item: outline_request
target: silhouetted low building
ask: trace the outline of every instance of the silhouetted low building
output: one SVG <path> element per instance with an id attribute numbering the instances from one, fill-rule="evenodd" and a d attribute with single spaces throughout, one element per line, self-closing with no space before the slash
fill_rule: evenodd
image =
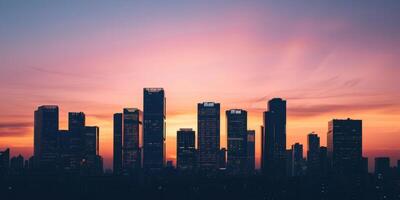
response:
<path id="1" fill-rule="evenodd" d="M 3 151 L 0 151 L 0 177 L 6 175 L 8 173 L 10 165 L 10 149 L 7 149 Z"/>
<path id="2" fill-rule="evenodd" d="M 195 132 L 193 129 L 187 128 L 182 128 L 177 131 L 177 159 L 176 163 L 177 165 L 177 169 L 184 170 L 190 170 L 195 168 L 196 164 L 196 159 L 195 138 Z"/>

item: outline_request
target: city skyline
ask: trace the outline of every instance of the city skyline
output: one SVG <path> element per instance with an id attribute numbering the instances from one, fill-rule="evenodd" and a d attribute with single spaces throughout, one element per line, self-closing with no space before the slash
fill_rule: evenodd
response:
<path id="1" fill-rule="evenodd" d="M 260 128 L 267 101 L 275 97 L 280 97 L 287 100 L 287 149 L 296 142 L 302 143 L 306 153 L 307 133 L 314 132 L 318 134 L 322 146 L 326 146 L 327 125 L 329 120 L 350 118 L 363 120 L 363 150 L 371 164 L 376 156 L 390 156 L 392 161 L 400 159 L 400 143 L 393 139 L 400 137 L 400 90 L 397 77 L 400 73 L 398 63 L 400 30 L 397 25 L 399 4 L 394 1 L 387 1 L 378 5 L 370 1 L 364 3 L 354 2 L 350 8 L 341 4 L 316 2 L 312 7 L 301 3 L 243 2 L 233 1 L 229 5 L 221 3 L 182 3 L 171 6 L 165 4 L 120 2 L 113 4 L 103 2 L 93 5 L 81 2 L 70 5 L 62 1 L 49 3 L 45 8 L 34 2 L 26 3 L 22 6 L 20 2 L 0 3 L 1 48 L 0 62 L 0 150 L 10 147 L 13 156 L 22 153 L 26 158 L 33 154 L 33 111 L 40 105 L 58 105 L 60 109 L 60 129 L 68 129 L 68 112 L 85 112 L 87 125 L 100 126 L 100 153 L 104 158 L 106 169 L 112 166 L 112 156 L 113 114 L 129 107 L 143 108 L 142 87 L 163 87 L 166 92 L 166 159 L 175 161 L 176 149 L 176 131 L 182 128 L 192 128 L 197 131 L 197 102 L 213 101 L 221 103 L 221 147 L 226 147 L 227 136 L 225 111 L 231 109 L 243 109 L 248 111 L 248 129 L 256 130 L 256 160 L 260 161 Z M 102 16 L 97 15 L 98 11 L 104 11 Z"/>

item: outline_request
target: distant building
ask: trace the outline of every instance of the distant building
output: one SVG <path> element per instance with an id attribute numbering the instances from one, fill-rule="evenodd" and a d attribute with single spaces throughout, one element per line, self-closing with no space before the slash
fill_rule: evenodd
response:
<path id="1" fill-rule="evenodd" d="M 312 175 L 319 175 L 320 173 L 320 139 L 317 134 L 311 133 L 308 136 L 308 141 L 307 146 L 308 144 L 307 157 L 307 174 Z"/>
<path id="2" fill-rule="evenodd" d="M 303 149 L 303 145 L 298 143 L 294 143 L 296 144 L 292 145 L 292 159 L 292 172 L 293 176 L 300 176 L 304 175 L 304 169 L 303 171 L 304 165 Z"/>
<path id="3" fill-rule="evenodd" d="M 328 157 L 332 162 L 332 167 L 335 173 L 345 175 L 359 174 L 362 173 L 362 121 L 358 120 L 346 119 L 344 120 L 335 119 L 329 122 L 327 138 Z"/>
<path id="4" fill-rule="evenodd" d="M 221 148 L 218 152 L 218 169 L 222 169 L 223 170 L 227 168 L 227 149 L 225 148 Z"/>
<path id="5" fill-rule="evenodd" d="M 8 173 L 10 165 L 10 150 L 8 147 L 6 150 L 2 151 L 0 151 L 0 177 L 3 176 Z"/>
<path id="6" fill-rule="evenodd" d="M 255 168 L 255 130 L 248 130 L 247 133 L 247 167 L 249 171 L 250 172 L 254 172 Z"/>
<path id="7" fill-rule="evenodd" d="M 375 172 L 374 170 L 375 175 L 380 176 L 386 177 L 390 176 L 390 170 L 391 172 L 390 163 L 390 158 L 388 157 L 376 157 L 375 160 Z"/>
<path id="8" fill-rule="evenodd" d="M 13 157 L 10 159 L 10 169 L 11 173 L 16 174 L 21 174 L 23 172 L 24 168 L 24 157 L 21 155 L 17 155 L 19 156 Z"/>
<path id="9" fill-rule="evenodd" d="M 286 152 L 286 176 L 290 177 L 294 176 L 293 171 L 293 150 L 291 149 L 287 149 Z"/>
<path id="10" fill-rule="evenodd" d="M 214 170 L 218 168 L 218 153 L 220 146 L 220 103 L 211 102 L 198 103 L 198 147 L 199 163 L 199 167 L 203 169 L 209 169 Z"/>
<path id="11" fill-rule="evenodd" d="M 177 169 L 186 170 L 194 169 L 196 165 L 196 159 L 195 138 L 195 131 L 192 129 L 184 129 L 184 128 L 177 131 L 177 159 L 176 163 L 177 165 Z"/>
<path id="12" fill-rule="evenodd" d="M 246 167 L 248 162 L 247 157 L 247 111 L 238 109 L 226 110 L 227 124 L 227 144 L 228 148 L 227 157 L 227 169 L 234 173 L 246 172 Z"/>
<path id="13" fill-rule="evenodd" d="M 99 154 L 99 127 L 95 126 L 85 126 L 83 130 L 83 134 L 82 135 L 83 138 L 82 145 L 83 143 L 82 150 L 81 165 L 85 171 L 82 173 L 86 174 L 89 174 L 94 175 L 103 173 L 102 172 L 102 159 Z"/>
<path id="14" fill-rule="evenodd" d="M 149 169 L 162 169 L 164 165 L 165 161 L 165 144 L 166 126 L 165 122 L 166 116 L 166 101 L 165 96 L 164 89 L 160 88 L 144 88 L 143 113 L 143 132 L 144 136 L 143 162 L 144 168 Z"/>
<path id="15" fill-rule="evenodd" d="M 123 171 L 130 172 L 134 170 L 140 169 L 142 166 L 142 152 L 141 154 L 143 144 L 142 121 L 143 120 L 142 113 L 139 109 L 133 108 L 125 108 L 123 111 L 123 131 L 122 135 L 123 141 L 123 153 L 122 151 L 123 156 L 122 161 L 123 159 Z"/>
<path id="16" fill-rule="evenodd" d="M 69 112 L 68 115 L 68 130 L 73 131 L 80 131 L 84 128 L 85 124 L 85 114 L 82 112 Z"/>
<path id="17" fill-rule="evenodd" d="M 327 175 L 330 170 L 329 163 L 330 163 L 328 159 L 328 155 L 327 151 L 328 153 L 327 147 L 321 146 L 320 149 L 319 153 L 320 167 L 320 171 L 321 175 Z"/>
<path id="18" fill-rule="evenodd" d="M 262 139 L 263 137 L 262 162 L 262 172 L 270 177 L 277 178 L 281 178 L 285 177 L 286 171 L 286 106 L 286 101 L 279 98 L 274 98 L 268 102 L 268 111 L 264 112 L 264 129 Z"/>
<path id="19" fill-rule="evenodd" d="M 48 172 L 56 169 L 57 157 L 57 140 L 59 125 L 59 110 L 57 106 L 41 106 L 35 111 L 34 118 L 34 156 L 36 160 L 35 163 L 37 167 L 41 169 L 45 172 Z"/>
<path id="20" fill-rule="evenodd" d="M 115 113 L 113 117 L 113 170 L 114 174 L 118 175 L 122 173 L 122 144 L 123 146 L 122 137 L 123 130 L 122 128 L 123 124 L 122 119 L 123 114 L 121 113 Z"/>

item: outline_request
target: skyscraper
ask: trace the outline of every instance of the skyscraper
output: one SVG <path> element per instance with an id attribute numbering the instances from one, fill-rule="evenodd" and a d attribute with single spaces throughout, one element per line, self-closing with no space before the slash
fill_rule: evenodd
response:
<path id="1" fill-rule="evenodd" d="M 328 153 L 328 157 L 332 162 L 332 166 L 335 173 L 347 175 L 358 174 L 362 172 L 362 120 L 357 120 L 347 119 L 343 120 L 335 119 L 330 121 L 328 125 L 327 143 Z"/>
<path id="2" fill-rule="evenodd" d="M 220 146 L 220 103 L 211 102 L 198 103 L 198 140 L 199 160 L 199 164 L 200 168 L 205 169 L 218 169 L 218 153 Z"/>
<path id="3" fill-rule="evenodd" d="M 255 169 L 255 130 L 248 130 L 247 133 L 247 168 L 249 172 L 253 172 Z"/>
<path id="4" fill-rule="evenodd" d="M 35 164 L 37 164 L 37 167 L 44 170 L 48 172 L 56 169 L 57 151 L 57 138 L 59 126 L 59 111 L 58 106 L 46 105 L 48 106 L 41 106 L 35 111 L 34 116 L 34 150 Z"/>
<path id="5" fill-rule="evenodd" d="M 308 135 L 308 141 L 307 146 L 308 144 L 307 151 L 307 174 L 312 175 L 316 175 L 320 174 L 320 139 L 317 134 L 311 133 L 309 134 Z"/>
<path id="6" fill-rule="evenodd" d="M 263 165 L 262 172 L 274 178 L 281 178 L 285 176 L 286 170 L 286 118 L 286 101 L 279 98 L 274 98 L 268 102 L 268 111 L 264 112 L 264 129 L 262 138 L 263 138 L 262 160 Z"/>
<path id="7" fill-rule="evenodd" d="M 144 143 L 144 155 L 143 164 L 146 169 L 160 169 L 164 166 L 165 160 L 165 141 L 166 127 L 165 123 L 166 115 L 166 101 L 164 91 L 162 88 L 144 88 L 143 119 Z"/>
<path id="8" fill-rule="evenodd" d="M 247 163 L 247 111 L 238 109 L 226 110 L 227 124 L 227 144 L 228 148 L 227 157 L 227 166 L 230 171 L 234 173 L 245 172 Z"/>
<path id="9" fill-rule="evenodd" d="M 113 170 L 115 175 L 121 174 L 122 170 L 122 123 L 122 113 L 115 113 L 113 117 L 113 164 Z"/>
<path id="10" fill-rule="evenodd" d="M 69 112 L 68 115 L 68 126 L 69 124 L 68 133 L 66 135 L 68 142 L 68 153 L 70 157 L 70 166 L 68 166 L 70 170 L 77 172 L 79 172 L 80 169 L 83 162 L 84 161 L 88 161 L 84 159 L 85 155 L 84 151 L 86 147 L 85 144 L 85 138 L 86 140 L 85 133 L 85 114 L 82 112 Z"/>
<path id="11" fill-rule="evenodd" d="M 102 171 L 100 168 L 102 167 L 98 165 L 99 153 L 99 127 L 95 126 L 85 126 L 83 130 L 82 137 L 82 154 L 81 163 L 84 169 L 87 170 L 85 173 L 97 172 L 98 173 Z"/>
<path id="12" fill-rule="evenodd" d="M 303 175 L 304 160 L 303 155 L 303 145 L 299 143 L 294 143 L 296 144 L 292 145 L 292 174 L 295 176 L 299 176 Z"/>
<path id="13" fill-rule="evenodd" d="M 7 149 L 3 151 L 0 151 L 0 177 L 1 177 L 8 173 L 10 165 L 10 149 Z"/>
<path id="14" fill-rule="evenodd" d="M 136 169 L 140 169 L 142 166 L 142 158 L 141 153 L 143 142 L 142 143 L 143 138 L 142 129 L 142 113 L 139 109 L 133 108 L 125 108 L 123 111 L 123 169 L 129 172 Z"/>
<path id="15" fill-rule="evenodd" d="M 195 152 L 196 154 L 195 143 L 195 131 L 192 129 L 181 129 L 177 131 L 177 160 L 176 164 L 178 169 L 186 170 L 189 169 L 194 169 L 194 168 L 196 164 L 196 157 Z"/>

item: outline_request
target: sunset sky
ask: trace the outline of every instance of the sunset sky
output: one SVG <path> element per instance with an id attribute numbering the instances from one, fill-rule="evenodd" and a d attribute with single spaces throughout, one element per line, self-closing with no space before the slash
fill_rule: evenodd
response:
<path id="1" fill-rule="evenodd" d="M 354 118 L 363 120 L 363 141 L 364 155 L 369 157 L 390 155 L 394 161 L 400 158 L 400 2 L 395 0 L 369 1 L 217 1 L 116 1 L 27 1 L 0 1 L 0 150 L 10 146 L 13 155 L 20 153 L 29 157 L 33 150 L 33 112 L 40 105 L 55 104 L 60 106 L 60 128 L 67 129 L 67 112 L 85 111 L 88 125 L 100 126 L 100 153 L 105 159 L 106 168 L 110 168 L 112 161 L 112 115 L 126 107 L 136 107 L 142 109 L 143 87 L 164 87 L 167 100 L 167 159 L 175 160 L 176 132 L 179 128 L 193 128 L 197 131 L 197 103 L 205 101 L 221 102 L 221 146 L 226 147 L 226 123 L 224 111 L 233 108 L 246 109 L 249 113 L 249 129 L 256 129 L 257 160 L 260 154 L 260 126 L 262 122 L 262 112 L 266 110 L 267 101 L 275 96 L 288 100 L 287 148 L 297 141 L 306 145 L 306 135 L 313 131 L 320 135 L 322 145 L 326 145 L 326 134 L 329 120 L 336 118 Z"/>

